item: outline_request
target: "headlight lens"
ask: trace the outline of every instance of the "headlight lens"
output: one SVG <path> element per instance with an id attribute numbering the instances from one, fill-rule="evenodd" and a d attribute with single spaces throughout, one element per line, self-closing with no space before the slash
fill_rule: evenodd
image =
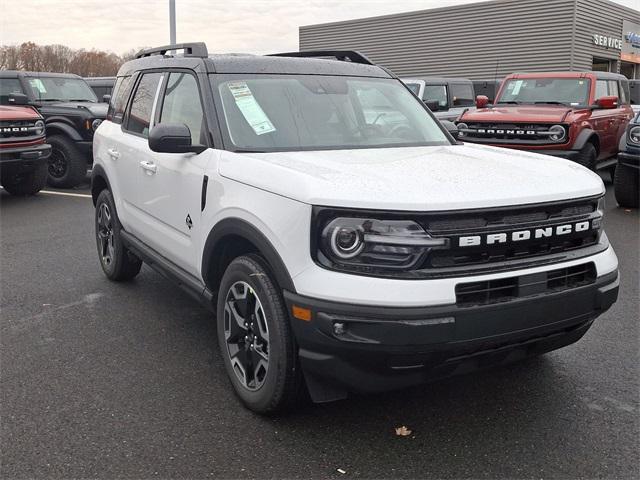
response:
<path id="1" fill-rule="evenodd" d="M 466 132 L 463 131 L 463 129 L 468 129 L 468 125 L 465 123 L 462 122 L 457 124 L 458 132 L 458 137 L 462 137 L 466 135 Z"/>
<path id="2" fill-rule="evenodd" d="M 96 130 L 102 122 L 102 120 L 100 119 L 94 119 L 91 125 L 93 131 L 97 131 Z"/>
<path id="3" fill-rule="evenodd" d="M 640 144 L 640 126 L 635 126 L 630 129 L 628 134 L 629 142 L 635 144 Z"/>
<path id="4" fill-rule="evenodd" d="M 560 125 L 553 125 L 549 130 L 550 133 L 549 138 L 553 141 L 557 142 L 561 141 L 565 138 L 566 134 L 566 131 L 564 127 Z"/>
<path id="5" fill-rule="evenodd" d="M 318 256 L 322 263 L 364 273 L 374 273 L 379 270 L 407 270 L 417 265 L 430 249 L 445 246 L 448 239 L 431 237 L 417 222 L 402 220 L 383 220 L 367 218 L 338 217 L 326 223 L 320 234 Z"/>
<path id="6" fill-rule="evenodd" d="M 40 120 L 36 121 L 34 126 L 36 135 L 40 135 L 44 134 L 45 130 L 45 125 L 44 121 Z"/>

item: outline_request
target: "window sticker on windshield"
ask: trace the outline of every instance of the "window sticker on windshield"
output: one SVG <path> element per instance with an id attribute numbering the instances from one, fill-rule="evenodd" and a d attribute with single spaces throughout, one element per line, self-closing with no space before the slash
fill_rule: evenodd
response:
<path id="1" fill-rule="evenodd" d="M 513 95 L 517 95 L 519 92 L 523 84 L 523 80 L 516 80 L 514 83 L 514 85 L 512 93 Z"/>
<path id="2" fill-rule="evenodd" d="M 257 135 L 261 135 L 276 131 L 274 126 L 254 97 L 246 82 L 234 82 L 227 85 L 234 98 L 237 105 L 245 119 Z"/>
<path id="3" fill-rule="evenodd" d="M 40 79 L 36 78 L 34 79 L 29 79 L 29 84 L 30 82 L 31 87 L 37 90 L 41 93 L 46 93 L 47 91 L 43 83 Z"/>

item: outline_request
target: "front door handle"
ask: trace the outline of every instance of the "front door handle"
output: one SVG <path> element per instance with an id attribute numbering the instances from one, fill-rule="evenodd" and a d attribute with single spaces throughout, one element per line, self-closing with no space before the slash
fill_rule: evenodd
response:
<path id="1" fill-rule="evenodd" d="M 140 164 L 141 168 L 145 170 L 148 174 L 155 174 L 157 171 L 157 166 L 152 162 L 145 161 L 141 161 Z"/>
<path id="2" fill-rule="evenodd" d="M 120 157 L 120 153 L 114 148 L 109 148 L 107 151 L 108 155 L 114 160 L 116 160 Z"/>

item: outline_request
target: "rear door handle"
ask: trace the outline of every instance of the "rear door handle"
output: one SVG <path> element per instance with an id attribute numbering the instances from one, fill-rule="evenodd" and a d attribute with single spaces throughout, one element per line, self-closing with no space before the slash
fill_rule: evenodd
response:
<path id="1" fill-rule="evenodd" d="M 157 167 L 154 163 L 146 161 L 141 161 L 140 164 L 141 168 L 148 172 L 148 174 L 155 174 L 157 171 Z"/>
<path id="2" fill-rule="evenodd" d="M 114 160 L 116 160 L 120 157 L 120 153 L 114 148 L 109 148 L 107 151 L 108 155 Z"/>

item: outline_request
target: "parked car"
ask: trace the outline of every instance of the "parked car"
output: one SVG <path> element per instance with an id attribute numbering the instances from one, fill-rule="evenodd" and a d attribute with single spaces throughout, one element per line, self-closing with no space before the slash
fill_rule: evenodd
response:
<path id="1" fill-rule="evenodd" d="M 494 104 L 488 104 L 488 97 L 478 96 L 477 101 L 477 110 L 465 112 L 458 120 L 459 138 L 467 142 L 480 143 L 547 154 L 573 160 L 591 169 L 615 167 L 619 142 L 633 113 L 629 103 L 629 88 L 627 79 L 622 75 L 600 72 L 564 72 L 560 73 L 533 73 L 509 75 L 503 83 Z"/>
<path id="2" fill-rule="evenodd" d="M 474 89 L 476 95 L 482 95 L 486 96 L 489 100 L 489 102 L 493 102 L 495 99 L 503 79 L 491 79 L 489 80 L 474 80 L 472 81 Z"/>
<path id="3" fill-rule="evenodd" d="M 619 205 L 623 207 L 634 208 L 638 208 L 640 194 L 639 193 L 640 151 L 640 112 L 628 125 L 625 136 L 622 137 L 614 177 L 614 191 L 616 199 Z"/>
<path id="4" fill-rule="evenodd" d="M 86 178 L 87 168 L 92 164 L 92 142 L 94 132 L 106 116 L 108 104 L 99 102 L 92 90 L 81 77 L 71 74 L 13 71 L 0 71 L 0 83 L 13 85 L 20 93 L 27 95 L 30 104 L 37 107 L 45 118 L 47 141 L 52 148 L 48 166 L 48 183 L 54 187 L 68 188 L 78 185 Z"/>
<path id="5" fill-rule="evenodd" d="M 630 94 L 630 102 L 633 109 L 636 114 L 640 113 L 640 80 L 629 80 Z"/>
<path id="6" fill-rule="evenodd" d="M 51 148 L 45 141 L 45 126 L 44 119 L 35 108 L 26 105 L 28 101 L 27 97 L 19 93 L 13 93 L 10 83 L 0 85 L 0 97 L 4 99 L 7 104 L 0 105 L 0 183 L 8 193 L 15 195 L 32 195 L 38 192 L 46 185 L 47 173 L 47 159 L 50 154 Z"/>
<path id="7" fill-rule="evenodd" d="M 102 100 L 104 102 L 109 102 L 113 87 L 116 81 L 116 77 L 85 77 L 84 79 L 94 92 L 97 98 Z"/>
<path id="8" fill-rule="evenodd" d="M 474 100 L 475 96 L 473 84 L 470 80 L 462 78 L 417 77 L 401 79 L 419 98 L 423 100 L 439 120 L 455 121 L 459 115 L 469 108 L 473 108 L 475 104 Z"/>
<path id="9" fill-rule="evenodd" d="M 108 279 L 121 282 L 137 276 L 143 261 L 164 274 L 216 313 L 218 341 L 225 368 L 235 392 L 248 408 L 265 414 L 292 405 L 304 386 L 316 402 L 344 398 L 348 392 L 379 392 L 550 351 L 577 341 L 618 297 L 617 258 L 602 229 L 604 186 L 599 176 L 585 168 L 546 156 L 457 142 L 398 78 L 357 52 L 299 52 L 274 55 L 209 55 L 203 43 L 163 46 L 143 51 L 120 68 L 107 118 L 95 134 L 91 193 L 95 207 L 95 236 L 100 264 Z M 366 100 L 376 95 L 387 99 L 387 111 L 404 117 L 407 128 L 386 131 L 365 115 Z M 171 50 L 184 51 L 184 56 L 167 55 Z M 330 55 L 343 61 L 316 58 Z"/>

